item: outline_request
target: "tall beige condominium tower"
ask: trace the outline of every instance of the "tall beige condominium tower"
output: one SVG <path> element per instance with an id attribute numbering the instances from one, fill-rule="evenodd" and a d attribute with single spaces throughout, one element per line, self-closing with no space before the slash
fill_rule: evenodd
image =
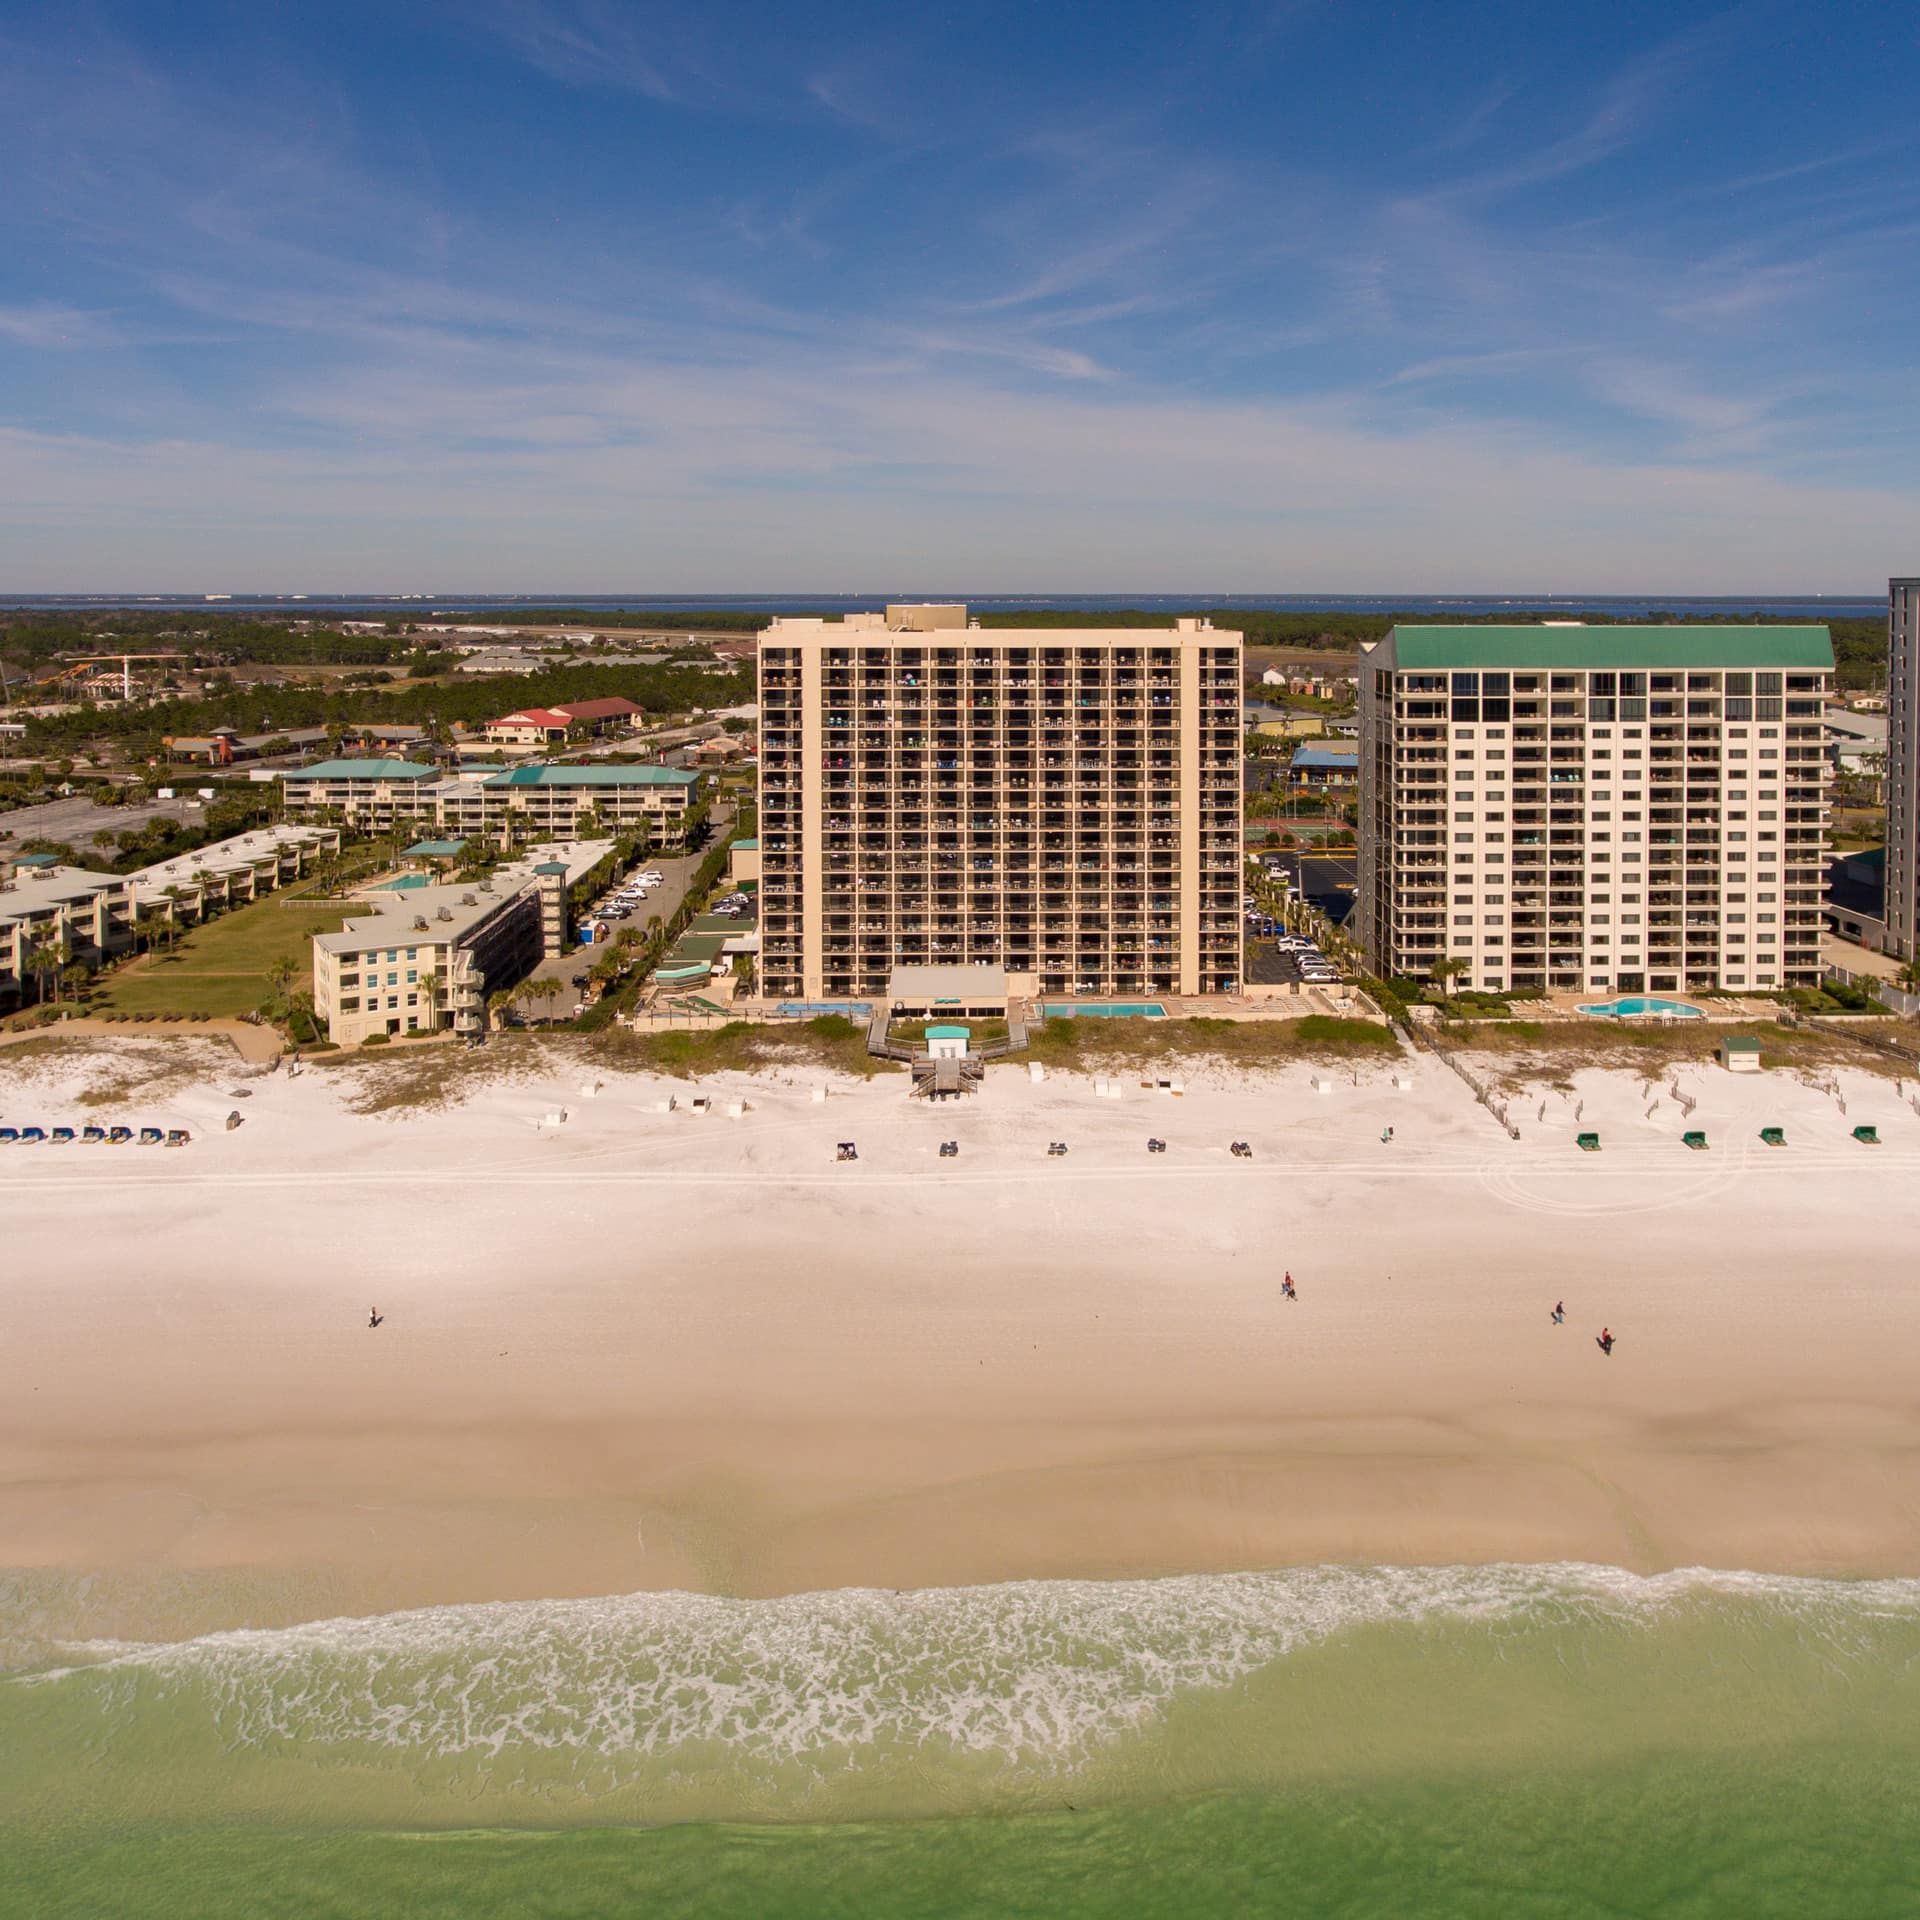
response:
<path id="1" fill-rule="evenodd" d="M 1648 992 L 1768 989 L 1818 983 L 1827 820 L 1822 713 L 1834 661 L 1826 627 L 1595 627 L 1561 625 L 1399 627 L 1361 657 L 1359 939 L 1379 975 L 1429 976 L 1438 963 L 1462 985 L 1488 989 Z"/>
<path id="2" fill-rule="evenodd" d="M 776 998 L 811 1001 L 884 995 L 895 966 L 976 964 L 1005 970 L 1012 993 L 1229 993 L 1241 983 L 1241 636 L 1189 618 L 1166 629 L 978 629 L 962 607 L 895 606 L 834 621 L 779 619 L 764 633 L 760 650 L 761 991 Z"/>
<path id="3" fill-rule="evenodd" d="M 1885 913 L 1891 947 L 1903 958 L 1920 957 L 1920 713 L 1915 710 L 1920 697 L 1920 578 L 1895 578 L 1889 585 L 1888 735 L 1886 786 L 1888 810 L 1885 881 Z"/>

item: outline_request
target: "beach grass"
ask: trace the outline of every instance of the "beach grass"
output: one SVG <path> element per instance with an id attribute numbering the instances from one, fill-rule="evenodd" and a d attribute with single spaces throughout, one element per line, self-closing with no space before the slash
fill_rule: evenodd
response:
<path id="1" fill-rule="evenodd" d="M 1011 1057 L 1017 1066 L 1029 1058 L 1061 1068 L 1204 1061 L 1246 1067 L 1387 1059 L 1398 1053 L 1399 1043 L 1389 1028 L 1367 1021 L 1312 1015 L 1293 1020 L 1237 1021 L 1205 1017 L 1174 1019 L 1093 1019 L 1060 1016 L 1030 1030 L 1030 1053 Z"/>
<path id="2" fill-rule="evenodd" d="M 1915 1078 L 1914 1064 L 1831 1029 L 1791 1028 L 1774 1024 L 1722 1025 L 1693 1022 L 1671 1025 L 1475 1021 L 1445 1024 L 1440 1036 L 1448 1047 L 1482 1057 L 1511 1085 L 1545 1077 L 1561 1077 L 1581 1069 L 1632 1069 L 1655 1074 L 1670 1067 L 1712 1064 L 1721 1042 L 1732 1036 L 1759 1040 L 1762 1070 L 1808 1070 L 1847 1067 L 1889 1078 Z"/>
<path id="3" fill-rule="evenodd" d="M 820 1067 L 868 1080 L 878 1073 L 900 1071 L 897 1065 L 868 1054 L 865 1027 L 840 1015 L 823 1015 L 807 1021 L 771 1026 L 732 1020 L 714 1029 L 640 1033 L 613 1027 L 583 1042 L 584 1058 L 620 1070 L 656 1072 L 684 1080 L 718 1072 L 750 1072 L 793 1067 Z"/>

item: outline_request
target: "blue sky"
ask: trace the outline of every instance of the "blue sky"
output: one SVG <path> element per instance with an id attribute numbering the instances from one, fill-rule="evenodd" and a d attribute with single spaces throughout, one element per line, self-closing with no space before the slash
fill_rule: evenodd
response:
<path id="1" fill-rule="evenodd" d="M 1882 4 L 1387 5 L 1364 0 L 1177 6 L 626 5 L 623 0 L 50 5 L 11 0 L 0 35 L 0 590 L 735 591 L 1861 591 L 1920 560 L 1920 8 Z"/>

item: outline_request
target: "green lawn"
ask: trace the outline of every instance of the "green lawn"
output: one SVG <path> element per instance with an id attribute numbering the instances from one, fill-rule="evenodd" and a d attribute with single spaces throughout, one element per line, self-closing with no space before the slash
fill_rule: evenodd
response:
<path id="1" fill-rule="evenodd" d="M 339 902 L 312 902 L 282 893 L 225 914 L 183 935 L 171 952 L 157 951 L 104 984 L 99 1004 L 106 1009 L 133 1013 L 156 1012 L 206 1013 L 226 1018 L 256 1009 L 269 994 L 268 969 L 283 954 L 296 963 L 295 988 L 310 981 L 312 935 L 340 929 L 350 910 Z"/>

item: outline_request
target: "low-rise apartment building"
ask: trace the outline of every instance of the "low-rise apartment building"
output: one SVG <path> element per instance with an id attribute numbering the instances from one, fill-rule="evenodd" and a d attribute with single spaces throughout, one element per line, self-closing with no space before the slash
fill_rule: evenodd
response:
<path id="1" fill-rule="evenodd" d="M 94 967 L 131 949 L 134 942 L 135 908 L 133 877 L 103 874 L 69 866 L 28 861 L 16 865 L 10 878 L 0 882 L 0 1001 L 20 1002 L 46 977 L 75 961 Z"/>
<path id="2" fill-rule="evenodd" d="M 656 848 L 669 849 L 685 844 L 688 817 L 697 800 L 700 776 L 692 771 L 656 766 L 523 766 L 501 771 L 449 777 L 436 768 L 386 760 L 335 760 L 287 773 L 282 784 L 285 804 L 290 814 L 337 813 L 354 825 L 377 830 L 402 821 L 456 836 L 569 838 L 590 818 L 609 831 L 625 832 L 644 824 Z"/>
<path id="3" fill-rule="evenodd" d="M 1355 930 L 1375 972 L 1426 977 L 1442 961 L 1464 986 L 1493 990 L 1654 992 L 1765 989 L 1818 984 L 1827 820 L 1823 711 L 1834 659 L 1825 627 L 1400 626 L 1361 656 L 1361 832 Z"/>
<path id="4" fill-rule="evenodd" d="M 772 997 L 812 1000 L 885 995 L 896 967 L 959 964 L 1004 971 L 1015 993 L 1230 993 L 1241 982 L 1241 636 L 1192 618 L 1162 629 L 979 629 L 957 605 L 774 621 L 759 644 L 761 989 Z"/>
<path id="5" fill-rule="evenodd" d="M 432 820 L 435 816 L 435 792 L 444 775 L 433 765 L 401 760 L 370 758 L 336 758 L 286 772 L 282 778 L 283 802 L 290 813 L 336 812 L 349 822 L 364 829 L 384 829 L 401 820 Z"/>
<path id="6" fill-rule="evenodd" d="M 611 851 L 611 842 L 590 842 L 546 850 L 478 881 L 369 892 L 341 931 L 313 936 L 314 1005 L 330 1039 L 342 1045 L 419 1031 L 484 1031 L 490 994 L 516 985 L 543 958 L 564 951 L 567 935 L 567 889 Z"/>
<path id="7" fill-rule="evenodd" d="M 133 949 L 139 929 L 157 922 L 184 923 L 199 920 L 212 910 L 245 904 L 303 874 L 317 852 L 340 845 L 337 829 L 280 827 L 253 830 L 165 860 L 126 876 L 101 873 L 31 857 L 16 864 L 8 878 L 0 881 L 0 1001 L 20 1001 L 48 965 L 35 963 L 34 955 L 56 956 L 63 946 L 71 947 L 71 959 L 94 968 Z"/>
<path id="8" fill-rule="evenodd" d="M 447 781 L 437 793 L 437 822 L 450 832 L 554 838 L 570 837 L 588 817 L 598 821 L 600 830 L 624 833 L 644 824 L 658 849 L 684 844 L 687 817 L 698 793 L 698 773 L 660 766 L 537 766 L 516 767 L 481 779 Z"/>

